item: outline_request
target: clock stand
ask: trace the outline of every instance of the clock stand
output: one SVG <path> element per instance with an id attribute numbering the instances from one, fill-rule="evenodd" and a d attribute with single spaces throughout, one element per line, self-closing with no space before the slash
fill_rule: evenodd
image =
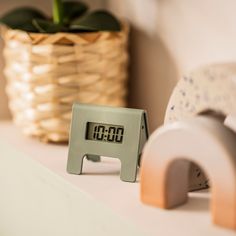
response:
<path id="1" fill-rule="evenodd" d="M 75 174 L 82 174 L 83 161 L 85 156 L 92 160 L 99 161 L 100 157 L 101 156 L 117 158 L 121 161 L 121 169 L 120 176 L 121 180 L 128 182 L 136 182 L 137 171 L 140 164 L 140 158 L 143 147 L 148 137 L 148 129 L 146 112 L 138 109 L 118 108 L 93 105 L 78 104 L 74 104 L 73 111 L 70 137 L 67 169 L 68 173 Z"/>

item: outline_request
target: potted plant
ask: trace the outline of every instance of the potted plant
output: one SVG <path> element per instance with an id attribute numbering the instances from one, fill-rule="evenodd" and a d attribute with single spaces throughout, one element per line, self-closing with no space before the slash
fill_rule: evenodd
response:
<path id="1" fill-rule="evenodd" d="M 127 52 L 128 30 L 127 24 L 118 20 L 109 12 L 102 10 L 90 12 L 87 6 L 84 2 L 53 0 L 53 17 L 51 18 L 35 8 L 25 7 L 12 10 L 0 18 L 2 37 L 5 43 L 4 53 L 5 61 L 5 73 L 7 80 L 7 92 L 9 99 L 9 106 L 12 113 L 14 122 L 22 127 L 23 131 L 28 135 L 35 136 L 44 141 L 59 142 L 68 141 L 68 135 L 71 116 L 71 107 L 74 102 L 101 104 L 115 106 L 125 106 L 127 89 L 127 72 L 128 56 Z"/>

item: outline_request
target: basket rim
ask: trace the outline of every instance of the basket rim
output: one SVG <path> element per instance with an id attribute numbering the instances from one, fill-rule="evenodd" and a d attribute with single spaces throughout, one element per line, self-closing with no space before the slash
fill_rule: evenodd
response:
<path id="1" fill-rule="evenodd" d="M 28 32 L 21 30 L 9 28 L 8 26 L 4 25 L 0 25 L 0 34 L 4 41 L 15 40 L 19 41 L 23 43 L 34 44 L 32 45 L 39 44 L 58 44 L 62 45 L 75 44 L 81 44 L 91 43 L 101 39 L 110 39 L 119 38 L 123 36 L 127 36 L 129 34 L 130 28 L 128 23 L 125 19 L 121 21 L 122 27 L 121 31 L 115 32 L 117 31 L 108 31 L 88 32 L 84 33 L 84 32 L 77 33 L 67 32 L 48 33 L 38 33 Z"/>

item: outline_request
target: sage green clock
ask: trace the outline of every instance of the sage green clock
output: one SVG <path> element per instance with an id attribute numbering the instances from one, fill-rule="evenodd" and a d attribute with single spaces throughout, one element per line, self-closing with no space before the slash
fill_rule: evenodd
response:
<path id="1" fill-rule="evenodd" d="M 75 174 L 81 174 L 82 172 L 83 160 L 86 155 L 90 159 L 97 159 L 102 156 L 117 158 L 121 161 L 121 169 L 120 176 L 121 180 L 129 182 L 136 182 L 137 172 L 143 147 L 148 138 L 148 129 L 146 112 L 144 110 L 124 108 L 118 108 L 94 105 L 74 104 L 73 107 L 71 129 L 70 133 L 69 150 L 67 169 L 68 173 Z"/>

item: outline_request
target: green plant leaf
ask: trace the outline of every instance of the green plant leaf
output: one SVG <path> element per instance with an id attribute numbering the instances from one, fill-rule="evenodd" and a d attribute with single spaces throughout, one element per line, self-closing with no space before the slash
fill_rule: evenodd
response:
<path id="1" fill-rule="evenodd" d="M 71 20 L 72 20 L 79 17 L 88 11 L 88 7 L 85 3 L 77 1 L 65 1 L 64 3 L 63 1 L 64 13 L 64 22 L 65 24 L 69 24 Z"/>
<path id="2" fill-rule="evenodd" d="M 121 25 L 119 21 L 110 13 L 109 12 L 100 10 L 101 11 L 96 11 L 77 19 L 74 21 L 72 23 L 70 27 L 72 30 L 98 31 L 120 31 L 121 29 Z"/>
<path id="3" fill-rule="evenodd" d="M 53 0 L 53 21 L 55 24 L 59 24 L 61 25 L 63 24 L 64 14 L 64 10 L 62 0 Z"/>
<path id="4" fill-rule="evenodd" d="M 67 30 L 62 26 L 58 24 L 56 24 L 48 20 L 36 19 L 34 19 L 33 22 L 34 27 L 39 31 L 37 32 L 44 33 L 49 33 L 64 32 Z"/>
<path id="5" fill-rule="evenodd" d="M 14 9 L 11 11 L 7 13 L 0 18 L 0 23 L 4 24 L 13 29 L 18 29 L 31 32 L 35 32 L 37 31 L 32 23 L 32 21 L 34 18 L 41 19 L 46 19 L 45 15 L 40 11 L 36 9 L 29 7 L 22 7 L 20 8 Z"/>

